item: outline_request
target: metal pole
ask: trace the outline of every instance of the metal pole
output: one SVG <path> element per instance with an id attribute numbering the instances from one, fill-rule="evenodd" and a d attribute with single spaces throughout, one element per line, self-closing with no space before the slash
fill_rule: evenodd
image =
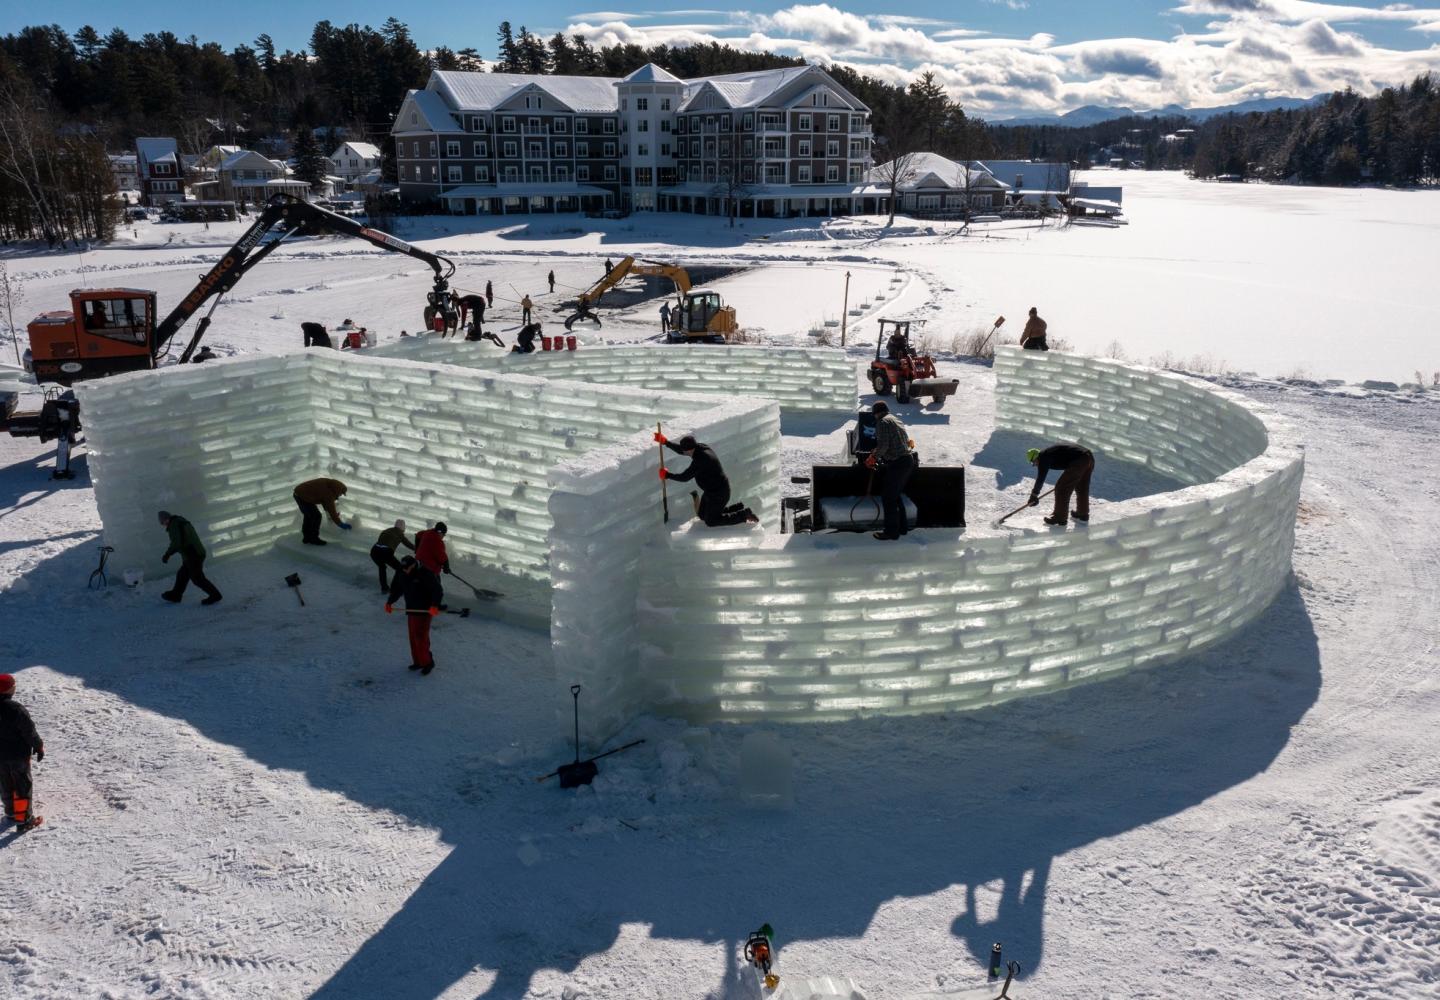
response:
<path id="1" fill-rule="evenodd" d="M 851 274 L 848 270 L 845 274 L 845 285 L 844 298 L 842 307 L 841 346 L 846 346 L 846 336 L 848 317 L 848 290 Z"/>

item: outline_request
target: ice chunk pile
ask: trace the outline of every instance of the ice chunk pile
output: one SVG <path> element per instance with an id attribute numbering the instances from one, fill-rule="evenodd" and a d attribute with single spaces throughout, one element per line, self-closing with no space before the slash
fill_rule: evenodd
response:
<path id="1" fill-rule="evenodd" d="M 880 552 L 869 536 L 780 535 L 689 527 L 655 540 L 642 558 L 639 684 L 660 707 L 696 720 L 815 719 L 970 708 L 1112 676 L 1184 655 L 1228 636 L 1263 611 L 1288 578 L 1303 457 L 1286 426 L 1267 411 L 1201 383 L 1115 363 L 1012 351 L 996 363 L 1002 384 L 1002 425 L 1034 427 L 1020 418 L 1040 407 L 1046 431 L 1058 438 L 1087 441 L 1112 452 L 1130 446 L 1136 458 L 1193 481 L 1218 478 L 1180 491 L 1102 506 L 1088 525 L 1064 531 L 922 530 Z M 1129 417 L 1132 402 L 1153 420 L 1188 418 L 1181 448 Z"/>
<path id="2" fill-rule="evenodd" d="M 386 343 L 368 354 L 610 385 L 624 385 L 660 391 L 753 395 L 778 402 L 783 412 L 854 411 L 858 398 L 854 363 L 842 350 L 813 347 L 768 347 L 737 345 L 587 345 L 575 351 L 538 352 L 526 355 L 507 353 L 489 344 L 419 336 Z"/>

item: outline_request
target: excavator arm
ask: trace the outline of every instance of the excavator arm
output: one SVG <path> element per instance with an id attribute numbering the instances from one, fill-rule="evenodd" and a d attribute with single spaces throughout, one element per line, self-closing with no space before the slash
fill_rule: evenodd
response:
<path id="1" fill-rule="evenodd" d="M 284 221 L 293 236 L 312 235 L 329 232 L 361 239 L 388 251 L 407 254 L 425 262 L 434 270 L 434 293 L 437 297 L 448 292 L 448 282 L 455 270 L 455 264 L 447 258 L 423 250 L 395 237 L 289 195 L 278 194 L 271 198 L 257 220 L 157 327 L 152 344 L 152 356 L 157 359 L 165 352 L 176 333 L 207 301 L 214 300 L 208 312 L 202 318 L 179 360 L 181 364 L 189 362 L 209 326 L 215 305 L 245 274 L 281 244 L 280 239 L 261 246 L 262 239 Z"/>
<path id="2" fill-rule="evenodd" d="M 692 287 L 687 271 L 683 268 L 659 262 L 637 262 L 633 256 L 627 255 L 598 281 L 579 296 L 576 312 L 565 321 L 566 328 L 571 329 L 574 323 L 583 319 L 600 324 L 592 309 L 603 294 L 630 274 L 667 277 L 674 283 L 678 297 L 682 300 Z"/>

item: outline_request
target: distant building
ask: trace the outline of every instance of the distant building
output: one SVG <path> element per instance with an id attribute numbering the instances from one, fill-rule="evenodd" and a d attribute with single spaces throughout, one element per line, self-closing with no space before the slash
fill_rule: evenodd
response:
<path id="1" fill-rule="evenodd" d="M 227 157 L 218 167 L 218 197 L 241 206 L 249 205 L 262 206 L 274 194 L 283 193 L 307 199 L 311 191 L 307 183 L 293 177 L 293 173 L 284 162 L 269 159 L 254 151 L 240 150 Z"/>
<path id="2" fill-rule="evenodd" d="M 117 190 L 121 192 L 136 192 L 140 190 L 137 159 L 136 154 L 108 154 L 108 158 L 115 181 Z"/>
<path id="3" fill-rule="evenodd" d="M 354 187 L 360 179 L 374 170 L 380 169 L 382 164 L 382 152 L 378 147 L 369 143 L 349 141 L 342 143 L 329 157 L 332 174 L 347 187 Z"/>
<path id="4" fill-rule="evenodd" d="M 178 145 L 175 139 L 170 137 L 142 137 L 136 139 L 137 157 L 137 174 L 142 202 L 150 206 L 158 206 L 185 199 L 185 187 L 182 161 L 178 152 Z"/>
<path id="5" fill-rule="evenodd" d="M 907 176 L 896 185 L 897 211 L 917 217 L 958 216 L 970 211 L 988 212 L 1004 207 L 1007 197 L 1007 188 L 978 161 L 959 162 L 934 153 L 925 152 L 912 155 Z M 883 164 L 868 171 L 869 183 L 888 206 L 890 170 Z"/>
<path id="6" fill-rule="evenodd" d="M 861 210 L 872 143 L 869 109 L 819 68 L 810 66 L 682 80 L 651 64 L 623 79 L 443 71 L 434 71 L 425 89 L 408 92 L 393 124 L 401 198 L 413 202 L 437 202 L 457 213 L 496 213 L 625 209 L 749 216 L 825 215 Z"/>
<path id="7" fill-rule="evenodd" d="M 1007 203 L 1012 206 L 1028 206 L 1045 211 L 1057 211 L 1063 208 L 1071 189 L 1071 171 L 1068 163 L 1055 162 L 1006 160 L 985 160 L 982 164 L 997 180 L 1007 187 Z"/>

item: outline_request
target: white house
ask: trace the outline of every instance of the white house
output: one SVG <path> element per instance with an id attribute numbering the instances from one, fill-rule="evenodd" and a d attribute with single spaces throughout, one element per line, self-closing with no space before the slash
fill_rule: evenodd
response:
<path id="1" fill-rule="evenodd" d="M 354 141 L 348 141 L 341 144 L 329 157 L 332 174 L 343 181 L 345 187 L 352 187 L 363 177 L 373 170 L 378 170 L 382 163 L 382 153 L 378 147 L 369 143 Z"/>
<path id="2" fill-rule="evenodd" d="M 251 150 L 241 150 L 223 159 L 218 169 L 219 197 L 243 205 L 262 205 L 275 193 L 284 193 L 303 198 L 309 195 L 309 184 L 294 177 L 284 162 L 271 160 Z"/>
<path id="3" fill-rule="evenodd" d="M 118 192 L 139 192 L 139 179 L 137 159 L 136 154 L 107 154 Z"/>
<path id="4" fill-rule="evenodd" d="M 914 153 L 896 185 L 897 211 L 912 215 L 925 216 L 960 214 L 968 210 L 987 212 L 1005 206 L 1007 188 L 978 161 L 960 162 L 935 153 Z M 868 183 L 888 195 L 892 178 L 890 166 L 883 164 L 869 170 Z"/>

